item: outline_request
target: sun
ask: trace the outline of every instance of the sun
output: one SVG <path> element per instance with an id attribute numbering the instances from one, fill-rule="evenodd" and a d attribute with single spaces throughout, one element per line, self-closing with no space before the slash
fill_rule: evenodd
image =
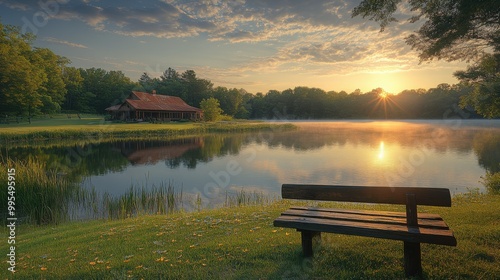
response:
<path id="1" fill-rule="evenodd" d="M 386 99 L 388 97 L 388 93 L 386 92 L 382 92 L 379 94 L 379 98 L 384 99 Z"/>

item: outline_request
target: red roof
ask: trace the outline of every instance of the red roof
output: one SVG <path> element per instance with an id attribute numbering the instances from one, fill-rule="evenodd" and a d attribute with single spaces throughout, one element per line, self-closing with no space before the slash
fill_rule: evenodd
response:
<path id="1" fill-rule="evenodd" d="M 151 94 L 143 92 L 139 92 L 133 91 L 129 98 L 124 101 L 136 110 L 159 111 L 172 111 L 195 112 L 201 112 L 202 110 L 198 108 L 190 106 L 186 103 L 179 97 L 156 94 Z"/>
<path id="2" fill-rule="evenodd" d="M 121 106 L 121 104 L 117 105 L 115 105 L 107 108 L 104 110 L 109 111 L 118 111 L 118 110 Z"/>

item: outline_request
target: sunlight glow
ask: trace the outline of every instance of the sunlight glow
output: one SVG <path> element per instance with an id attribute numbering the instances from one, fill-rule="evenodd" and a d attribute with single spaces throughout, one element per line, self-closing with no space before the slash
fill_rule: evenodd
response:
<path id="1" fill-rule="evenodd" d="M 380 143 L 379 150 L 378 159 L 380 160 L 384 159 L 385 153 L 385 148 L 384 141 L 381 141 Z"/>
<path id="2" fill-rule="evenodd" d="M 382 90 L 378 94 L 377 98 L 374 98 L 371 102 L 375 103 L 372 110 L 371 114 L 374 114 L 374 116 L 379 117 L 383 117 L 387 118 L 392 116 L 387 113 L 393 112 L 394 110 L 399 111 L 397 110 L 405 111 L 402 107 L 395 102 L 392 97 L 394 96 L 394 95 Z"/>

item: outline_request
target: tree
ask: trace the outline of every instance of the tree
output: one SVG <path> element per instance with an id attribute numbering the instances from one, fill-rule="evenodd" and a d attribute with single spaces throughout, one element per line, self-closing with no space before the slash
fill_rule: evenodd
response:
<path id="1" fill-rule="evenodd" d="M 217 121 L 221 116 L 222 110 L 220 107 L 219 101 L 215 98 L 211 97 L 207 99 L 203 99 L 200 103 L 200 107 L 203 111 L 205 121 Z"/>
<path id="2" fill-rule="evenodd" d="M 267 113 L 266 112 L 266 104 L 264 95 L 262 92 L 258 92 L 248 102 L 250 104 L 251 110 L 250 114 L 250 118 L 257 119 L 261 119 L 266 118 Z"/>
<path id="3" fill-rule="evenodd" d="M 250 117 L 250 113 L 252 109 L 252 104 L 249 102 L 253 99 L 253 94 L 249 93 L 245 90 L 243 89 L 239 89 L 239 92 L 242 98 L 242 100 L 240 104 L 237 112 L 234 116 L 235 118 L 242 119 L 247 119 Z"/>
<path id="4" fill-rule="evenodd" d="M 457 71 L 454 75 L 462 81 L 473 86 L 473 90 L 471 94 L 465 95 L 460 99 L 460 105 L 464 108 L 470 105 L 480 114 L 488 118 L 500 117 L 500 52 L 492 55 L 485 55 L 483 59 L 478 63 L 471 66 L 465 71 Z"/>
<path id="5" fill-rule="evenodd" d="M 142 85 L 142 90 L 148 92 L 152 92 L 152 91 L 157 89 L 159 82 L 160 81 L 156 78 L 151 78 L 148 73 L 144 72 L 141 76 L 139 80 L 139 83 L 141 87 Z"/>
<path id="6" fill-rule="evenodd" d="M 180 76 L 177 71 L 170 67 L 165 71 L 160 78 L 158 86 L 157 91 L 162 94 L 181 97 L 184 92 L 185 92 L 184 88 L 184 84 L 183 84 Z"/>
<path id="7" fill-rule="evenodd" d="M 161 77 L 160 77 L 162 82 L 168 81 L 171 80 L 178 80 L 180 77 L 176 70 L 170 67 L 169 68 L 165 70 Z"/>
<path id="8" fill-rule="evenodd" d="M 212 90 L 213 84 L 209 80 L 201 79 L 197 78 L 196 74 L 194 70 L 188 70 L 183 72 L 181 76 L 184 91 L 180 97 L 188 104 L 192 106 L 198 107 L 203 99 L 209 97 Z"/>
<path id="9" fill-rule="evenodd" d="M 46 78 L 43 83 L 39 88 L 39 91 L 41 95 L 41 100 L 43 104 L 40 110 L 44 113 L 54 113 L 60 111 L 61 105 L 64 101 L 67 92 L 63 76 L 63 68 L 70 63 L 68 59 L 57 55 L 48 49 L 44 48 L 42 49 L 36 49 L 32 52 L 33 64 L 44 72 Z"/>
<path id="10" fill-rule="evenodd" d="M 407 43 L 419 51 L 421 60 L 441 59 L 454 60 L 467 60 L 479 57 L 490 48 L 495 52 L 500 52 L 500 6 L 497 0 L 411 0 L 409 3 L 411 10 L 418 13 L 409 19 L 410 22 L 416 22 L 423 18 L 427 19 L 417 32 L 406 38 Z M 363 0 L 353 11 L 352 17 L 360 15 L 379 22 L 382 30 L 391 22 L 397 21 L 393 16 L 402 0 Z"/>
<path id="11" fill-rule="evenodd" d="M 469 67 L 467 71 L 460 71 L 454 74 L 463 82 L 467 82 L 475 87 L 473 93 L 462 98 L 461 107 L 471 106 L 486 117 L 500 117 L 500 87 L 499 83 L 500 71 L 499 63 L 500 51 L 500 6 L 497 0 L 410 0 L 409 4 L 412 11 L 418 13 L 408 20 L 415 23 L 421 19 L 426 19 L 417 32 L 406 38 L 406 43 L 418 51 L 421 61 L 426 61 L 434 59 L 444 59 L 448 61 L 461 60 L 469 62 L 473 61 L 473 65 Z M 396 21 L 393 16 L 402 0 L 363 0 L 353 11 L 353 17 L 360 15 L 379 22 L 382 30 L 391 22 Z M 495 67 L 486 67 L 486 65 L 498 65 Z"/>
<path id="12" fill-rule="evenodd" d="M 0 108 L 2 113 L 31 116 L 39 112 L 46 113 L 55 113 L 61 109 L 61 104 L 65 101 L 66 89 L 63 77 L 63 69 L 70 61 L 63 57 L 54 54 L 51 50 L 42 48 L 32 48 L 32 43 L 35 37 L 32 33 L 22 34 L 19 28 L 12 26 L 3 26 L 0 22 L 0 65 L 2 65 L 0 72 Z"/>
<path id="13" fill-rule="evenodd" d="M 66 98 L 62 106 L 63 109 L 72 111 L 74 110 L 82 112 L 86 112 L 89 110 L 84 110 L 80 99 L 82 93 L 82 89 L 83 79 L 78 68 L 72 67 L 65 67 L 63 70 L 63 80 L 65 85 L 66 91 Z"/>
<path id="14" fill-rule="evenodd" d="M 4 27 L 0 22 L 0 109 L 3 115 L 11 113 L 18 115 L 28 114 L 28 117 L 32 115 L 43 105 L 39 89 L 46 80 L 46 76 L 42 69 L 33 64 L 31 44 L 35 37 L 30 34 L 21 34 L 19 28 L 8 26 Z"/>
<path id="15" fill-rule="evenodd" d="M 230 89 L 223 87 L 216 87 L 213 91 L 213 96 L 219 100 L 221 108 L 226 115 L 233 116 L 237 114 L 241 104 L 243 100 L 243 96 L 240 93 L 236 88 Z"/>
<path id="16" fill-rule="evenodd" d="M 80 73 L 83 79 L 82 90 L 83 98 L 92 103 L 87 105 L 96 113 L 103 113 L 107 107 L 121 103 L 129 94 L 132 89 L 135 85 L 122 71 L 109 71 L 99 68 L 90 68 L 88 69 L 80 69 Z"/>

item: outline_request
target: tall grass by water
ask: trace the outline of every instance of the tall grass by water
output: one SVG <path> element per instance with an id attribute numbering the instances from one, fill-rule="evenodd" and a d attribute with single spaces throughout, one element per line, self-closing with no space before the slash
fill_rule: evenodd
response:
<path id="1" fill-rule="evenodd" d="M 71 182 L 55 170 L 48 170 L 44 164 L 32 158 L 25 161 L 15 161 L 11 159 L 0 159 L 0 168 L 4 170 L 15 168 L 16 187 L 15 192 L 15 215 L 22 223 L 39 225 L 50 224 L 56 224 L 72 220 L 105 219 L 109 220 L 122 219 L 144 215 L 165 215 L 183 211 L 201 211 L 204 207 L 200 194 L 194 196 L 184 194 L 181 187 L 176 188 L 171 182 L 163 182 L 157 185 L 130 186 L 126 192 L 120 195 L 113 195 L 106 192 L 102 193 L 94 188 L 82 188 L 78 182 Z M 218 206 L 233 207 L 251 205 L 267 205 L 278 199 L 256 192 L 249 192 L 242 189 L 234 194 L 226 192 L 224 203 Z M 1 217 L 5 224 L 7 216 L 7 192 L 0 192 Z M 1 172 L 0 181 L 7 182 L 7 172 Z"/>
<path id="2" fill-rule="evenodd" d="M 26 161 L 15 161 L 11 159 L 0 159 L 0 166 L 2 172 L 0 172 L 0 182 L 7 182 L 7 169 L 15 169 L 15 190 L 14 194 L 15 200 L 15 217 L 24 222 L 38 224 L 54 224 L 67 219 L 67 213 L 68 203 L 75 186 L 70 182 L 55 172 L 47 172 L 44 164 L 31 158 Z M 4 222 L 6 221 L 7 214 L 7 191 L 0 192 L 0 212 Z"/>
<path id="3" fill-rule="evenodd" d="M 114 196 L 106 192 L 100 193 L 93 188 L 89 190 L 87 189 L 80 189 L 77 198 L 74 202 L 74 206 L 71 210 L 73 218 L 94 219 L 121 219 L 133 217 L 140 215 L 169 214 L 183 210 L 183 196 L 182 189 L 176 192 L 175 187 L 170 183 L 162 183 L 158 186 L 154 185 L 150 187 L 146 186 L 138 187 L 131 186 L 124 194 L 118 196 Z"/>
<path id="4" fill-rule="evenodd" d="M 224 207 L 236 207 L 254 205 L 259 205 L 263 206 L 271 204 L 279 200 L 279 196 L 271 196 L 267 195 L 262 192 L 255 191 L 251 192 L 242 189 L 234 194 L 227 192 L 225 198 Z"/>

